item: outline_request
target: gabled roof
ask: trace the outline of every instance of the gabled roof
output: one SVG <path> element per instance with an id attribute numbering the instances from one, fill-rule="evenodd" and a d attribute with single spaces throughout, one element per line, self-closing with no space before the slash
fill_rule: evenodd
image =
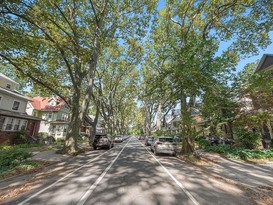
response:
<path id="1" fill-rule="evenodd" d="M 49 111 L 49 110 L 53 111 L 57 111 L 58 110 L 63 106 L 65 105 L 65 101 L 60 98 L 56 97 L 52 98 L 54 97 L 35 97 L 33 98 L 31 103 L 34 108 L 34 109 L 41 110 Z M 57 105 L 53 106 L 49 104 L 52 99 L 55 99 L 53 100 L 57 101 Z"/>
<path id="2" fill-rule="evenodd" d="M 10 95 L 14 97 L 20 98 L 26 100 L 31 101 L 31 99 L 29 97 L 25 96 L 20 93 L 16 91 L 6 90 L 8 89 L 2 88 L 0 86 L 0 93 L 2 93 Z"/>
<path id="3" fill-rule="evenodd" d="M 264 71 L 273 70 L 273 54 L 264 54 L 261 59 L 257 67 L 255 72 L 259 72 Z"/>
<path id="4" fill-rule="evenodd" d="M 0 78 L 6 79 L 7 80 L 13 83 L 18 84 L 18 83 L 13 80 L 5 75 L 1 73 L 0 74 Z"/>

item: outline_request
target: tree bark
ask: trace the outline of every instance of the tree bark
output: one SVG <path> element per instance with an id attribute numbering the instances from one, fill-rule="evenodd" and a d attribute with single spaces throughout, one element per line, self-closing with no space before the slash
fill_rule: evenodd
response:
<path id="1" fill-rule="evenodd" d="M 183 93 L 182 92 L 181 99 L 181 118 L 182 122 L 181 124 L 183 140 L 181 153 L 184 154 L 192 154 L 194 151 L 194 135 L 192 126 L 191 111 L 190 107 L 187 103 L 187 99 L 186 101 L 187 96 Z"/>
<path id="2" fill-rule="evenodd" d="M 273 134 L 272 130 L 271 121 L 269 120 L 267 120 L 266 124 L 269 131 L 270 137 L 272 140 L 273 138 Z"/>
<path id="3" fill-rule="evenodd" d="M 162 112 L 162 105 L 161 100 L 158 106 L 157 113 L 157 121 L 156 119 L 157 130 L 161 130 L 161 126 Z"/>
<path id="4" fill-rule="evenodd" d="M 79 135 L 79 130 L 82 122 L 80 119 L 80 111 L 79 107 L 80 101 L 80 92 L 79 90 L 75 90 L 73 94 L 73 97 L 71 105 L 71 117 L 70 122 L 68 127 L 68 131 L 66 136 L 64 146 L 62 151 L 60 152 L 71 154 L 77 153 L 79 150 L 78 146 L 77 145 L 77 139 Z"/>

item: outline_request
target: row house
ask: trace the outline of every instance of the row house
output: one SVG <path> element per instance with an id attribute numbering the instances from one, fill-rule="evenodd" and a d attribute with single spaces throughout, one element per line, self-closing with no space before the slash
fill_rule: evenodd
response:
<path id="1" fill-rule="evenodd" d="M 65 139 L 70 119 L 70 110 L 68 106 L 66 104 L 64 100 L 59 97 L 55 96 L 51 97 L 34 97 L 27 107 L 27 113 L 30 115 L 44 119 L 43 120 L 40 126 L 39 133 L 46 133 L 47 136 L 51 136 L 55 138 L 55 140 L 61 139 Z"/>
<path id="2" fill-rule="evenodd" d="M 27 105 L 30 100 L 29 98 L 16 91 L 17 83 L 13 80 L 1 73 L 0 74 L 0 144 L 14 144 L 18 142 L 18 136 L 21 132 L 25 133 L 26 137 L 32 137 L 37 136 L 40 125 L 41 119 L 37 117 L 31 116 L 26 113 L 26 109 Z"/>

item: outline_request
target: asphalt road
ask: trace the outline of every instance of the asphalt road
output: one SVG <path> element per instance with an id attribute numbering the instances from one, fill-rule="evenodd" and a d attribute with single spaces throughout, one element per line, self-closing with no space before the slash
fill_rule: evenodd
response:
<path id="1" fill-rule="evenodd" d="M 116 145 L 110 150 L 105 150 L 93 151 L 92 157 L 86 155 L 74 168 L 68 172 L 64 172 L 62 176 L 54 177 L 47 179 L 47 183 L 16 199 L 7 203 L 25 205 L 29 204 L 54 205 L 58 204 L 73 205 L 81 205 L 85 204 L 94 205 L 176 205 L 212 205 L 216 204 L 247 205 L 255 204 L 246 193 L 238 187 L 212 177 L 204 173 L 199 169 L 175 158 L 167 155 L 161 156 L 155 156 L 137 139 L 132 137 L 122 143 Z"/>

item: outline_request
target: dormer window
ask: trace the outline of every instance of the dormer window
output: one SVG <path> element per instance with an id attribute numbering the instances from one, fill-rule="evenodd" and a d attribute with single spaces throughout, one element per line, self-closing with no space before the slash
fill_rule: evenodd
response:
<path id="1" fill-rule="evenodd" d="M 7 84 L 6 87 L 7 89 L 11 89 L 11 85 L 9 84 Z"/>
<path id="2" fill-rule="evenodd" d="M 50 106 L 56 106 L 56 102 L 53 100 L 52 99 L 49 103 Z"/>

